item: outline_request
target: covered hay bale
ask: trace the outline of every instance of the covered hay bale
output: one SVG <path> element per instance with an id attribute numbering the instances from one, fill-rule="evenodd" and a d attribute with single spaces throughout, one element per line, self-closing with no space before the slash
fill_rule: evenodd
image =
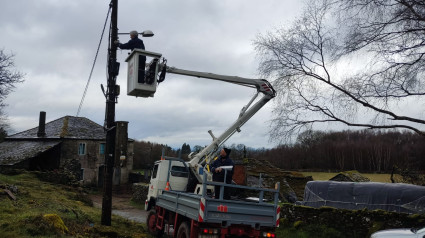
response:
<path id="1" fill-rule="evenodd" d="M 332 181 L 349 182 L 370 182 L 370 179 L 362 175 L 362 174 L 355 170 L 351 170 L 353 171 L 347 171 L 341 172 L 335 176 L 328 180 Z"/>

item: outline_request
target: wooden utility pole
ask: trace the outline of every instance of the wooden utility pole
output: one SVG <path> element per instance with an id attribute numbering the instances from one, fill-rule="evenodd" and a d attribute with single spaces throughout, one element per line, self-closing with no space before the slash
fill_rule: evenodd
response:
<path id="1" fill-rule="evenodd" d="M 117 15 L 118 9 L 118 0 L 111 0 L 110 7 L 112 8 L 111 19 L 111 32 L 109 41 L 110 43 L 108 50 L 108 76 L 107 83 L 105 121 L 106 119 L 106 142 L 105 165 L 103 188 L 102 213 L 101 218 L 101 225 L 111 226 L 112 200 L 112 181 L 114 169 L 115 153 L 115 135 L 116 131 L 115 114 L 115 103 L 119 93 L 117 88 L 116 81 L 119 71 L 119 64 L 116 58 L 117 46 L 114 41 L 118 40 Z"/>

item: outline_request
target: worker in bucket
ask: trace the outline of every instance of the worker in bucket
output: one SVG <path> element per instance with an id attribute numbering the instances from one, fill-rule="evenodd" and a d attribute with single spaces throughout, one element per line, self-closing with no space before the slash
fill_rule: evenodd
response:
<path id="1" fill-rule="evenodd" d="M 218 158 L 213 162 L 211 166 L 211 170 L 213 173 L 213 181 L 216 182 L 224 182 L 228 184 L 231 184 L 234 170 L 234 165 L 233 161 L 229 157 L 231 150 L 227 148 L 223 148 L 220 152 L 220 154 Z M 230 199 L 230 188 L 226 187 L 224 187 L 224 191 L 223 198 L 226 199 Z M 216 185 L 214 191 L 215 189 L 215 198 L 219 200 L 220 194 L 220 186 Z M 224 170 L 228 170 L 226 175 L 226 171 Z M 225 173 L 226 177 L 225 179 Z"/>
<path id="2" fill-rule="evenodd" d="M 131 31 L 130 34 L 130 40 L 126 43 L 122 44 L 117 40 L 113 42 L 121 49 L 126 49 L 130 50 L 139 49 L 145 50 L 145 48 L 144 44 L 142 40 L 138 38 L 138 32 L 136 31 Z M 139 59 L 138 78 L 138 83 L 145 83 L 145 72 L 146 56 L 142 55 L 139 55 Z"/>

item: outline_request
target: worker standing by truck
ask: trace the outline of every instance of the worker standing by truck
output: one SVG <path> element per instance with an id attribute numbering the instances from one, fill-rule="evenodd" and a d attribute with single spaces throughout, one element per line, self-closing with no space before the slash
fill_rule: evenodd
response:
<path id="1" fill-rule="evenodd" d="M 227 184 L 231 184 L 234 170 L 234 165 L 233 161 L 229 157 L 231 150 L 227 148 L 223 148 L 220 152 L 220 156 L 213 162 L 211 166 L 211 170 L 213 173 L 213 181 L 218 182 L 226 182 Z M 230 199 L 230 193 L 229 188 L 225 187 L 224 186 L 224 191 L 223 198 L 227 200 Z M 215 189 L 215 198 L 219 200 L 220 194 L 220 186 L 216 185 L 214 191 Z M 227 170 L 227 175 L 225 169 L 223 169 L 223 166 L 231 166 L 232 168 Z"/>

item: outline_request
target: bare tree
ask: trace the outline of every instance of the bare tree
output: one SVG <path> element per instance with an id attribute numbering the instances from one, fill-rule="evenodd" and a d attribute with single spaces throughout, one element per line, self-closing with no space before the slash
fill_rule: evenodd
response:
<path id="1" fill-rule="evenodd" d="M 0 49 L 0 128 L 7 128 L 6 116 L 3 110 L 5 106 L 4 100 L 14 88 L 16 83 L 20 83 L 24 81 L 23 80 L 24 75 L 15 69 L 14 60 L 14 55 L 5 53 L 3 49 Z"/>
<path id="2" fill-rule="evenodd" d="M 402 103 L 416 103 L 417 111 L 423 111 L 423 104 L 418 103 L 425 94 L 425 81 L 424 77 L 425 61 L 425 5 L 424 1 L 406 0 L 311 0 L 300 18 L 287 28 L 257 36 L 255 45 L 261 60 L 259 68 L 263 75 L 274 79 L 274 84 L 280 95 L 275 106 L 271 134 L 273 140 L 282 140 L 302 129 L 308 128 L 317 123 L 340 123 L 350 126 L 366 128 L 403 128 L 425 135 L 421 128 L 425 124 L 425 120 L 415 115 L 405 115 L 396 107 Z"/>

